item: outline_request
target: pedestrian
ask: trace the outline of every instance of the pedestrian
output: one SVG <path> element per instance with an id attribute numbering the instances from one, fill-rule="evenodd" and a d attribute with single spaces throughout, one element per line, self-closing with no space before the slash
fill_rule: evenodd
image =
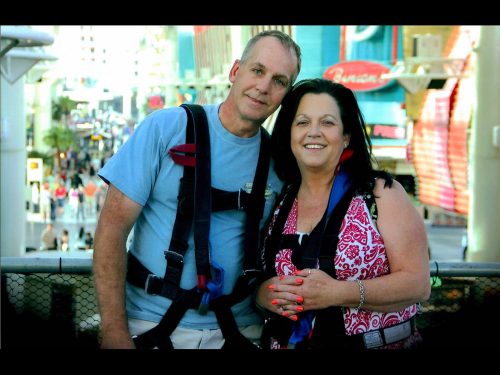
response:
<path id="1" fill-rule="evenodd" d="M 86 249 L 85 242 L 85 237 L 84 239 L 85 234 L 85 230 L 83 226 L 81 226 L 79 231 L 76 237 L 76 242 L 74 246 L 75 249 L 80 250 L 84 250 Z"/>
<path id="2" fill-rule="evenodd" d="M 97 188 L 92 179 L 91 178 L 85 187 L 85 196 L 86 210 L 88 215 L 92 214 L 95 203 L 95 195 Z"/>
<path id="3" fill-rule="evenodd" d="M 71 187 L 69 191 L 68 198 L 68 204 L 71 210 L 71 213 L 76 215 L 78 211 L 78 190 L 75 188 Z"/>
<path id="4" fill-rule="evenodd" d="M 105 182 L 100 179 L 98 179 L 96 186 L 95 198 L 96 208 L 96 214 L 99 215 L 105 199 L 108 187 L 108 186 Z"/>
<path id="5" fill-rule="evenodd" d="M 257 306 L 269 312 L 263 339 L 272 349 L 286 348 L 362 349 L 367 348 L 408 349 L 420 346 L 421 336 L 414 324 L 419 304 L 430 297 L 429 264 L 425 224 L 402 186 L 386 172 L 374 169 L 370 140 L 354 93 L 344 86 L 326 79 L 308 79 L 297 83 L 284 100 L 273 131 L 272 142 L 276 171 L 286 182 L 285 193 L 278 201 L 262 251 L 267 279 L 257 290 L 255 297 Z"/>
<path id="6" fill-rule="evenodd" d="M 231 192 L 230 209 L 223 208 L 224 198 L 219 201 L 222 211 L 211 214 L 207 201 L 197 206 L 210 221 L 209 239 L 206 221 L 195 224 L 195 236 L 198 240 L 197 228 L 203 231 L 203 250 L 198 248 L 200 271 L 195 263 L 194 241 L 187 238 L 192 224 L 179 224 L 175 231 L 181 230 L 186 241 L 171 241 L 176 216 L 190 215 L 193 206 L 178 198 L 180 182 L 184 172 L 189 174 L 192 168 L 176 164 L 165 145 L 179 146 L 186 143 L 187 113 L 184 108 L 173 108 L 154 112 L 144 120 L 98 174 L 109 186 L 96 231 L 94 250 L 94 275 L 102 322 L 103 348 L 165 347 L 182 348 L 220 348 L 224 345 L 243 350 L 253 348 L 260 342 L 263 320 L 252 304 L 251 282 L 256 276 L 258 244 L 258 235 L 283 184 L 268 165 L 266 134 L 261 125 L 278 107 L 300 72 L 300 49 L 288 35 L 275 30 L 268 30 L 257 35 L 249 41 L 240 60 L 235 61 L 229 73 L 231 88 L 223 104 L 203 106 L 201 110 L 207 114 L 209 133 L 196 140 L 197 147 L 211 146 L 209 158 L 196 157 L 196 163 L 211 165 L 211 173 L 203 173 L 203 180 L 212 175 L 211 181 L 196 189 L 210 192 L 210 187 Z M 176 274 L 170 290 L 160 277 L 143 277 L 142 269 L 153 275 L 165 275 L 167 267 Z M 127 262 L 126 239 L 135 222 L 134 236 L 128 255 L 129 278 L 125 283 Z M 188 294 L 193 305 L 190 309 L 166 290 Z M 151 289 L 165 284 L 165 296 L 151 296 Z M 230 294 L 234 291 L 232 304 L 216 298 Z M 165 315 L 170 327 L 157 325 Z M 188 155 L 178 163 L 193 163 Z M 193 199 L 192 190 L 187 196 L 188 203 Z M 247 207 L 245 202 L 250 192 L 251 200 Z M 164 246 L 170 243 L 172 247 L 166 253 Z M 215 274 L 214 279 L 208 275 L 211 269 Z M 182 192 L 189 181 L 184 179 Z M 152 335 L 144 334 L 154 328 Z M 151 342 L 148 337 L 160 338 Z M 184 313 L 176 313 L 180 307 Z M 206 331 L 211 339 L 205 339 Z M 125 305 L 126 288 L 128 301 Z M 237 209 L 246 206 L 246 211 Z"/>
<path id="7" fill-rule="evenodd" d="M 85 168 L 89 168 L 88 167 L 91 162 L 91 157 L 87 150 L 85 150 L 85 156 L 84 158 Z"/>
<path id="8" fill-rule="evenodd" d="M 44 251 L 45 250 L 56 250 L 57 248 L 57 238 L 53 231 L 53 227 L 52 223 L 48 223 L 46 229 L 42 232 L 41 237 L 41 242 L 42 244 L 40 250 Z"/>
<path id="9" fill-rule="evenodd" d="M 83 188 L 83 180 L 79 172 L 73 170 L 70 175 L 71 187 L 75 189 L 78 189 L 81 185 Z"/>
<path id="10" fill-rule="evenodd" d="M 76 214 L 76 219 L 77 221 L 79 217 L 81 214 L 82 220 L 85 220 L 85 213 L 84 215 L 85 207 L 85 190 L 81 187 L 77 189 L 76 188 L 77 200 L 77 204 L 76 209 L 77 207 Z"/>
<path id="11" fill-rule="evenodd" d="M 58 210 L 58 216 L 61 217 L 64 215 L 64 210 L 65 200 L 67 195 L 67 191 L 61 180 L 59 180 L 59 184 L 55 191 L 55 195 L 57 200 Z"/>
<path id="12" fill-rule="evenodd" d="M 59 177 L 61 181 L 62 179 L 62 184 L 63 182 L 65 186 L 66 185 L 68 174 L 66 173 L 68 173 L 67 169 L 63 168 L 61 168 L 61 170 L 59 172 Z"/>
<path id="13" fill-rule="evenodd" d="M 61 238 L 61 250 L 64 251 L 68 251 L 69 249 L 69 232 L 67 229 L 63 229 L 63 234 Z"/>
<path id="14" fill-rule="evenodd" d="M 42 220 L 45 222 L 50 221 L 51 217 L 51 201 L 52 195 L 49 189 L 49 183 L 47 182 L 42 185 L 42 190 L 40 194 L 41 214 Z"/>
<path id="15" fill-rule="evenodd" d="M 32 185 L 32 211 L 35 215 L 36 214 L 40 212 L 40 191 L 38 182 L 34 182 Z"/>
<path id="16" fill-rule="evenodd" d="M 88 232 L 86 233 L 85 244 L 85 248 L 87 249 L 91 249 L 93 246 L 93 240 L 92 236 L 90 232 Z"/>
<path id="17" fill-rule="evenodd" d="M 94 178 L 96 174 L 95 168 L 93 164 L 94 163 L 90 163 L 89 168 L 88 174 L 89 174 L 90 179 L 94 179 Z"/>

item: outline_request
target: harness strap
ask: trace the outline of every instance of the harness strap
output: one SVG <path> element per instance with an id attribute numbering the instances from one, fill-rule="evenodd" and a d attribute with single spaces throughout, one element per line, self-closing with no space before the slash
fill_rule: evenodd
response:
<path id="1" fill-rule="evenodd" d="M 189 308 L 193 308 L 197 309 L 202 299 L 203 295 L 197 291 L 196 287 L 192 289 L 188 290 L 183 289 L 152 273 L 144 266 L 140 262 L 131 252 L 128 252 L 127 271 L 127 280 L 130 284 L 145 290 L 145 293 L 151 295 L 158 295 L 169 299 L 173 301 L 175 300 L 180 289 L 185 295 L 186 299 L 189 298 Z M 212 301 L 212 303 L 218 303 L 214 301 L 221 301 L 230 306 L 241 302 L 251 294 L 255 288 L 263 279 L 261 274 L 257 276 L 248 271 L 246 274 L 239 277 L 232 293 L 228 295 L 223 295 Z M 211 306 L 209 309 L 214 310 Z"/>
<path id="2" fill-rule="evenodd" d="M 167 260 L 167 264 L 164 277 L 165 281 L 179 286 L 183 268 L 183 259 L 189 247 L 188 242 L 189 235 L 192 226 L 194 210 L 195 172 L 194 168 L 184 167 L 183 172 L 183 176 L 180 181 L 177 210 L 170 244 L 168 250 L 164 253 Z M 182 145 L 177 148 L 179 151 L 186 152 L 185 158 L 194 158 L 194 154 L 191 154 L 195 140 L 194 120 L 191 112 L 186 110 L 188 119 L 186 131 L 186 140 L 188 147 L 183 147 L 187 145 Z M 181 156 L 171 152 L 169 153 L 172 155 Z"/>
<path id="3" fill-rule="evenodd" d="M 217 189 L 212 187 L 212 212 L 224 211 L 234 209 L 242 209 L 246 211 L 250 208 L 249 204 L 249 200 L 250 194 L 246 190 L 242 189 L 236 192 L 230 192 Z"/>
<path id="4" fill-rule="evenodd" d="M 159 349 L 174 349 L 170 339 L 170 336 L 188 309 L 192 300 L 190 293 L 187 291 L 180 289 L 170 307 L 157 326 L 150 330 L 143 333 L 143 334 L 132 337 L 137 349 L 151 349 L 155 347 Z"/>
<path id="5" fill-rule="evenodd" d="M 194 123 L 194 135 L 196 147 L 196 159 L 194 201 L 194 236 L 196 265 L 197 267 L 198 289 L 206 291 L 205 278 L 210 279 L 209 243 L 210 223 L 211 201 L 211 177 L 210 154 L 210 141 L 207 118 L 203 107 L 195 105 L 184 105 L 180 105 L 185 108 L 188 115 Z"/>
<path id="6" fill-rule="evenodd" d="M 341 349 L 370 349 L 384 346 L 404 340 L 413 335 L 415 331 L 415 316 L 403 322 L 391 326 L 353 335 L 346 335 L 345 331 L 341 334 L 332 334 L 334 331 L 331 326 L 336 318 L 329 314 L 328 308 L 320 311 L 325 315 L 323 319 L 319 320 L 316 318 L 315 328 L 313 332 L 313 336 L 309 342 L 309 348 L 320 349 L 332 348 Z M 314 332 L 317 332 L 315 337 Z"/>
<path id="7" fill-rule="evenodd" d="M 261 141 L 258 161 L 256 171 L 248 204 L 250 208 L 247 212 L 245 231 L 244 248 L 243 273 L 247 271 L 257 271 L 260 257 L 259 244 L 259 224 L 263 216 L 265 204 L 265 190 L 267 181 L 270 162 L 270 158 L 269 133 L 261 126 Z"/>

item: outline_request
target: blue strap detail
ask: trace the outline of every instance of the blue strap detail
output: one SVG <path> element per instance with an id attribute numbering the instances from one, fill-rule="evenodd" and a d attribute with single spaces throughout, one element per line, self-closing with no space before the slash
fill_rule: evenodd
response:
<path id="1" fill-rule="evenodd" d="M 213 260 L 212 255 L 212 247 L 211 242 L 209 242 L 210 250 L 211 266 L 214 271 L 214 281 L 206 280 L 205 286 L 210 290 L 205 292 L 202 298 L 202 303 L 209 305 L 210 299 L 214 299 L 219 297 L 222 295 L 224 286 L 224 269 L 216 264 Z"/>
<path id="2" fill-rule="evenodd" d="M 335 207 L 344 195 L 351 185 L 353 181 L 347 171 L 341 167 L 340 168 L 339 172 L 335 179 L 331 192 L 329 201 L 328 210 L 327 216 L 329 216 L 332 212 Z"/>
<path id="3" fill-rule="evenodd" d="M 293 333 L 288 342 L 295 345 L 299 342 L 303 341 L 304 337 L 308 336 L 312 327 L 312 319 L 314 315 L 314 311 L 308 311 L 304 314 L 301 314 L 300 319 L 292 325 L 293 329 Z"/>

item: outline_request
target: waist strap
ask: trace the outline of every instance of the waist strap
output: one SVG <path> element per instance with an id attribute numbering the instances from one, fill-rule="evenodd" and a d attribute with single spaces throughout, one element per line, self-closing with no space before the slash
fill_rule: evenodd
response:
<path id="1" fill-rule="evenodd" d="M 314 348 L 322 348 L 335 347 L 347 349 L 347 348 L 351 349 L 355 348 L 362 349 L 369 349 L 378 348 L 404 340 L 413 335 L 415 331 L 415 316 L 414 316 L 408 320 L 391 326 L 370 331 L 354 335 L 345 335 L 341 337 L 338 337 L 338 342 L 335 338 L 329 337 L 323 337 L 321 345 L 315 340 L 311 340 L 309 344 Z"/>

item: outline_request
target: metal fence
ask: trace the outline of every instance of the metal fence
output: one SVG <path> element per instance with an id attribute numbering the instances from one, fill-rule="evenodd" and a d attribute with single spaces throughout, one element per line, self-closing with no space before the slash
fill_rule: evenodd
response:
<path id="1" fill-rule="evenodd" d="M 97 349 L 101 340 L 100 333 L 100 318 L 91 269 L 93 259 L 43 258 L 1 258 L 2 282 L 2 302 L 1 306 L 2 328 L 2 348 L 21 347 L 27 346 L 41 348 L 68 348 Z M 432 261 L 430 265 L 430 279 L 432 290 L 429 300 L 422 304 L 422 312 L 417 318 L 417 326 L 424 340 L 423 348 L 434 350 L 446 348 L 459 348 L 466 344 L 474 343 L 474 347 L 488 348 L 496 343 L 489 342 L 491 337 L 500 337 L 500 324 L 496 318 L 500 305 L 500 263 L 457 263 Z"/>

